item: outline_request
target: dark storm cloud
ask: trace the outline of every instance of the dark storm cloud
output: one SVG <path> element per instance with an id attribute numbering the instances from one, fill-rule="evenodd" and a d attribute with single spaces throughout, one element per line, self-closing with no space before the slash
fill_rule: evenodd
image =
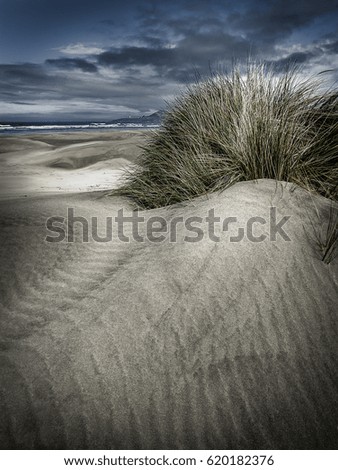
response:
<path id="1" fill-rule="evenodd" d="M 161 86 L 160 82 L 150 78 L 143 79 L 139 77 L 131 77 L 135 72 L 131 70 L 126 71 L 130 76 L 128 81 L 123 79 L 113 82 L 109 79 L 105 80 L 98 76 L 77 74 L 73 75 L 63 70 L 55 74 L 44 67 L 33 66 L 34 73 L 32 73 L 32 66 L 28 64 L 21 65 L 0 65 L 0 98 L 6 93 L 10 93 L 17 98 L 21 95 L 25 97 L 31 96 L 37 99 L 42 96 L 51 96 L 55 99 L 63 100 L 72 98 L 107 99 L 121 98 L 125 96 L 127 100 L 131 98 L 133 99 L 143 90 L 145 91 L 148 86 L 150 91 L 155 86 Z M 128 86 L 132 83 L 133 87 Z"/>
<path id="2" fill-rule="evenodd" d="M 181 40 L 178 46 L 181 56 L 184 60 L 194 62 L 197 64 L 206 64 L 210 62 L 226 60 L 230 61 L 235 58 L 240 59 L 244 59 L 252 52 L 253 46 L 244 38 L 226 33 L 227 32 L 218 31 L 213 33 L 193 33 Z"/>
<path id="3" fill-rule="evenodd" d="M 149 66 L 153 67 L 157 74 L 163 77 L 169 77 L 175 80 L 186 82 L 188 76 L 195 71 L 203 73 L 209 73 L 210 64 L 227 58 L 231 61 L 234 58 L 240 59 L 247 58 L 253 51 L 253 47 L 245 39 L 222 32 L 216 32 L 212 34 L 202 33 L 193 33 L 179 41 L 174 46 L 158 47 L 124 47 L 103 52 L 97 56 L 98 65 L 115 67 L 120 69 L 125 67 L 136 66 Z"/>
<path id="4" fill-rule="evenodd" d="M 59 59 L 47 59 L 45 64 L 49 65 L 54 66 L 60 69 L 67 70 L 78 69 L 84 72 L 94 73 L 98 71 L 96 65 L 84 59 L 78 58 L 61 58 Z"/>
<path id="5" fill-rule="evenodd" d="M 125 71 L 126 75 L 117 80 L 105 79 L 97 73 L 83 74 L 81 70 L 75 69 L 68 70 L 60 69 L 53 70 L 53 68 L 27 64 L 6 65 L 2 64 L 0 68 L 0 100 L 3 104 L 0 109 L 2 116 L 9 116 L 12 120 L 31 119 L 43 120 L 48 117 L 45 110 L 46 105 L 55 110 L 49 112 L 54 120 L 71 119 L 100 119 L 107 120 L 132 113 L 143 114 L 164 107 L 163 95 L 167 94 L 167 88 L 163 85 L 163 81 L 159 81 L 155 78 L 140 76 L 139 71 L 127 68 Z M 4 111 L 6 104 L 19 107 L 20 113 Z M 29 108 L 26 114 L 23 108 Z M 62 111 L 58 111 L 61 105 Z M 80 111 L 76 108 L 80 107 Z"/>
<path id="6" fill-rule="evenodd" d="M 282 72 L 287 71 L 290 67 L 303 65 L 305 64 L 316 55 L 312 52 L 297 52 L 290 54 L 282 59 L 276 60 L 265 61 L 266 64 L 272 67 L 275 72 Z"/>
<path id="7" fill-rule="evenodd" d="M 35 64 L 26 63 L 22 64 L 0 64 L 0 80 L 6 81 L 7 80 L 11 83 L 21 82 L 22 81 L 33 82 L 39 84 L 45 80 L 45 74 L 42 66 Z"/>
<path id="8" fill-rule="evenodd" d="M 296 30 L 311 24 L 315 19 L 331 14 L 337 15 L 337 1 L 325 0 L 321 1 L 315 0 L 277 0 L 273 1 L 269 0 L 248 2 L 243 10 L 232 13 L 229 17 L 230 23 L 239 30 L 246 32 L 247 37 L 253 39 L 261 44 L 267 41 L 274 43 L 284 37 L 290 35 Z"/>
<path id="9" fill-rule="evenodd" d="M 147 9 L 142 9 L 139 18 L 140 24 L 139 31 L 142 37 L 159 38 L 167 37 L 173 38 L 190 36 L 191 34 L 205 32 L 212 33 L 216 31 L 222 32 L 226 32 L 228 28 L 226 16 L 222 13 L 212 9 L 212 3 L 208 8 L 204 7 L 201 11 L 195 9 L 190 9 L 178 15 L 174 11 L 165 11 L 159 7 L 153 10 Z"/>
<path id="10" fill-rule="evenodd" d="M 295 65 L 302 65 L 311 64 L 314 59 L 318 62 L 327 60 L 330 55 L 337 54 L 338 50 L 338 40 L 333 42 L 326 42 L 314 44 L 309 47 L 306 51 L 292 53 L 280 59 L 275 60 L 265 61 L 268 65 L 272 65 L 275 71 L 280 72 L 287 70 L 290 66 Z"/>
<path id="11" fill-rule="evenodd" d="M 0 99 L 7 101 L 13 102 L 13 99 L 19 99 L 23 100 L 30 99 L 34 99 L 43 93 L 52 94 L 57 84 L 57 80 L 55 77 L 48 75 L 43 66 L 35 64 L 0 64 Z"/>
<path id="12" fill-rule="evenodd" d="M 117 50 L 106 51 L 98 55 L 98 64 L 105 66 L 115 66 L 122 67 L 134 65 L 139 65 L 170 66 L 175 64 L 175 55 L 171 49 L 155 49 L 143 47 L 125 47 Z"/>
<path id="13" fill-rule="evenodd" d="M 101 105 L 123 106 L 136 112 L 163 107 L 163 101 L 181 89 L 181 84 L 191 83 L 198 77 L 208 76 L 210 71 L 229 69 L 234 61 L 246 62 L 249 57 L 271 64 L 276 72 L 281 72 L 292 64 L 298 64 L 308 71 L 338 67 L 337 1 L 321 0 L 208 0 L 173 0 L 169 3 L 146 0 L 130 0 L 125 4 L 108 0 L 61 0 L 57 1 L 31 0 L 20 1 L 20 9 L 14 0 L 0 0 L 0 44 L 6 44 L 1 55 L 7 58 L 7 64 L 0 64 L 0 98 L 4 104 L 21 106 L 51 100 L 69 104 L 70 110 L 74 101 L 88 104 L 88 112 L 94 115 Z"/>
<path id="14" fill-rule="evenodd" d="M 325 18 L 333 20 L 333 26 L 337 19 L 338 7 L 336 1 L 326 0 L 319 2 L 315 0 L 243 0 L 211 1 L 203 2 L 188 1 L 184 2 L 186 8 L 179 14 L 175 14 L 175 8 L 169 9 L 161 5 L 140 7 L 140 19 L 142 36 L 147 34 L 151 37 L 160 37 L 166 35 L 173 37 L 182 35 L 189 38 L 194 33 L 205 32 L 210 35 L 217 31 L 230 34 L 239 38 L 244 38 L 254 46 L 258 45 L 263 52 L 272 52 L 276 43 L 309 26 L 319 18 Z M 325 21 L 326 27 L 331 28 L 329 22 Z"/>
<path id="15" fill-rule="evenodd" d="M 328 44 L 323 45 L 323 49 L 327 52 L 331 54 L 338 54 L 338 41 L 335 41 Z"/>

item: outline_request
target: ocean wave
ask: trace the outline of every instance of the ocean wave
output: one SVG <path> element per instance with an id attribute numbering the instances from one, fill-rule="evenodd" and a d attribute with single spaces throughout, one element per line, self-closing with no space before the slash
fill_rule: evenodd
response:
<path id="1" fill-rule="evenodd" d="M 51 131 L 59 131 L 82 130 L 86 130 L 90 129 L 93 130 L 97 129 L 132 128 L 155 128 L 160 126 L 154 124 L 138 123 L 99 123 L 93 122 L 95 123 L 81 124 L 45 124 L 41 125 L 35 124 L 21 124 L 23 125 L 0 124 L 0 132 L 20 132 L 31 131 L 35 132 L 42 131 L 40 132 Z"/>

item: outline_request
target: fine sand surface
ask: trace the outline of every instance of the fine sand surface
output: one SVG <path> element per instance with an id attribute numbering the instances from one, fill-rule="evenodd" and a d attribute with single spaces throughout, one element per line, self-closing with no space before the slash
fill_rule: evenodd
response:
<path id="1" fill-rule="evenodd" d="M 152 216 L 161 216 L 169 222 L 176 216 L 206 217 L 211 208 L 219 218 L 237 217 L 238 223 L 229 224 L 227 232 L 215 227 L 219 242 L 208 239 L 205 220 L 202 224 L 204 239 L 194 243 L 182 241 L 187 231 L 179 224 L 177 241 L 149 242 L 118 240 L 114 225 L 112 242 L 81 242 L 81 225 L 75 225 L 75 242 L 46 243 L 46 219 L 52 215 L 67 217 L 67 207 L 74 207 L 76 217 L 97 217 L 102 231 L 107 217 L 115 217 L 119 209 L 124 208 L 126 216 L 132 213 L 127 201 L 99 192 L 39 196 L 0 201 L 1 237 L 0 397 L 0 448 L 115 449 L 195 448 L 208 449 L 336 449 L 338 445 L 338 321 L 337 310 L 338 260 L 328 265 L 322 262 L 314 240 L 312 222 L 325 230 L 324 221 L 329 209 L 329 201 L 286 183 L 261 180 L 237 184 L 222 193 L 199 198 L 183 206 L 141 212 L 147 221 Z M 275 241 L 251 242 L 246 236 L 239 242 L 229 241 L 251 217 L 260 217 L 268 222 L 254 225 L 254 235 L 269 234 L 271 205 L 277 208 L 277 222 L 285 216 L 291 216 L 284 227 L 290 242 L 277 235 Z M 51 141 L 43 143 L 41 153 L 36 152 L 35 138 L 30 140 L 36 160 L 45 162 L 46 152 L 53 152 L 57 163 L 59 150 L 46 150 Z M 63 149 L 61 158 L 75 166 L 74 157 Z"/>
<path id="2" fill-rule="evenodd" d="M 117 131 L 41 134 L 6 136 L 0 136 L 0 198 L 25 197 L 33 194 L 89 191 L 107 189 L 115 185 L 122 172 L 140 153 L 140 145 L 144 144 L 147 131 L 137 130 Z"/>

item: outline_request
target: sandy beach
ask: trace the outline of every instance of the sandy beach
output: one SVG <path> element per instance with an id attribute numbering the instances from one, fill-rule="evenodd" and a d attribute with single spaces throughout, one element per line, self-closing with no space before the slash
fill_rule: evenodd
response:
<path id="1" fill-rule="evenodd" d="M 121 173 L 140 153 L 140 147 L 144 142 L 148 131 L 129 131 L 120 132 L 115 131 L 64 133 L 53 133 L 22 135 L 0 136 L 0 198 L 27 197 L 27 196 L 50 193 L 78 192 L 108 189 L 114 186 Z"/>
<path id="2" fill-rule="evenodd" d="M 147 134 L 137 131 L 0 137 L 1 191 L 0 211 L 1 229 L 0 406 L 0 449 L 334 449 L 338 442 L 338 350 L 337 346 L 338 262 L 323 263 L 313 229 L 313 222 L 317 221 L 323 236 L 330 202 L 291 184 L 265 180 L 241 182 L 222 192 L 200 197 L 185 204 L 141 212 L 145 222 L 154 216 L 169 223 L 175 218 L 201 218 L 202 240 L 186 242 L 186 228 L 179 224 L 175 242 L 167 234 L 161 242 L 150 241 L 147 225 L 140 226 L 141 242 L 133 239 L 130 223 L 124 227 L 124 235 L 130 238 L 129 242 L 122 241 L 115 230 L 109 242 L 83 241 L 83 225 L 75 224 L 73 242 L 46 243 L 46 220 L 53 216 L 67 218 L 69 208 L 88 221 L 96 217 L 102 236 L 108 216 L 114 218 L 123 207 L 125 216 L 132 217 L 132 205 L 125 199 L 109 196 L 107 190 L 115 186 L 122 170 L 135 160 Z M 216 224 L 214 234 L 218 241 L 209 238 L 206 218 L 211 210 L 222 220 L 228 217 L 236 218 L 236 224 Z M 273 223 L 278 222 L 287 217 L 284 227 L 288 240 L 271 232 Z M 254 242 L 248 235 L 248 219 L 256 217 L 253 228 Z M 245 235 L 238 240 L 239 227 L 245 227 Z"/>

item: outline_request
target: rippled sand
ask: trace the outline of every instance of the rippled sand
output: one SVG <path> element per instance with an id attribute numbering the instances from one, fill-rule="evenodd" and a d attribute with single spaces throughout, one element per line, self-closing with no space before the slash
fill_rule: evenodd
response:
<path id="1" fill-rule="evenodd" d="M 37 187 L 33 173 L 28 176 L 29 186 L 16 182 L 16 198 L 8 199 L 12 186 L 8 185 L 7 199 L 0 202 L 1 235 L 0 398 L 0 448 L 93 449 L 166 449 L 170 448 L 237 449 L 337 448 L 338 436 L 338 315 L 338 263 L 324 264 L 315 241 L 314 226 L 324 234 L 330 202 L 289 184 L 268 180 L 240 183 L 221 193 L 199 198 L 181 206 L 142 212 L 145 222 L 154 215 L 170 222 L 176 217 L 202 217 L 203 238 L 199 242 L 187 243 L 184 225 L 178 225 L 176 243 L 167 236 L 162 242 L 150 242 L 144 225 L 140 227 L 144 241 L 120 241 L 114 226 L 112 241 L 99 243 L 91 238 L 83 243 L 81 225 L 74 227 L 75 242 L 46 243 L 46 219 L 52 216 L 67 217 L 67 208 L 74 208 L 76 216 L 97 217 L 102 235 L 107 217 L 115 217 L 121 207 L 130 217 L 132 208 L 127 201 L 107 195 L 106 191 L 90 191 L 86 180 L 74 176 L 88 172 L 94 184 L 104 184 L 94 175 L 119 159 L 131 161 L 138 152 L 136 143 L 143 139 L 143 134 L 133 132 L 111 145 L 111 141 L 56 143 L 58 137 L 8 140 L 3 165 L 16 158 L 19 169 L 23 152 L 27 152 L 25 167 L 34 169 L 49 190 Z M 210 240 L 205 219 L 211 209 L 219 218 L 236 217 L 238 221 L 224 230 L 221 224 L 215 226 L 216 241 Z M 266 234 L 264 241 L 252 242 L 246 235 L 238 243 L 230 240 L 252 217 L 261 217 L 254 227 L 255 236 Z M 271 207 L 276 207 L 277 221 L 290 216 L 284 227 L 290 240 L 271 236 Z M 52 195 L 55 175 L 60 175 L 60 194 Z M 114 159 L 105 159 L 106 152 L 114 152 Z M 131 227 L 127 226 L 124 234 L 131 237 Z"/>

